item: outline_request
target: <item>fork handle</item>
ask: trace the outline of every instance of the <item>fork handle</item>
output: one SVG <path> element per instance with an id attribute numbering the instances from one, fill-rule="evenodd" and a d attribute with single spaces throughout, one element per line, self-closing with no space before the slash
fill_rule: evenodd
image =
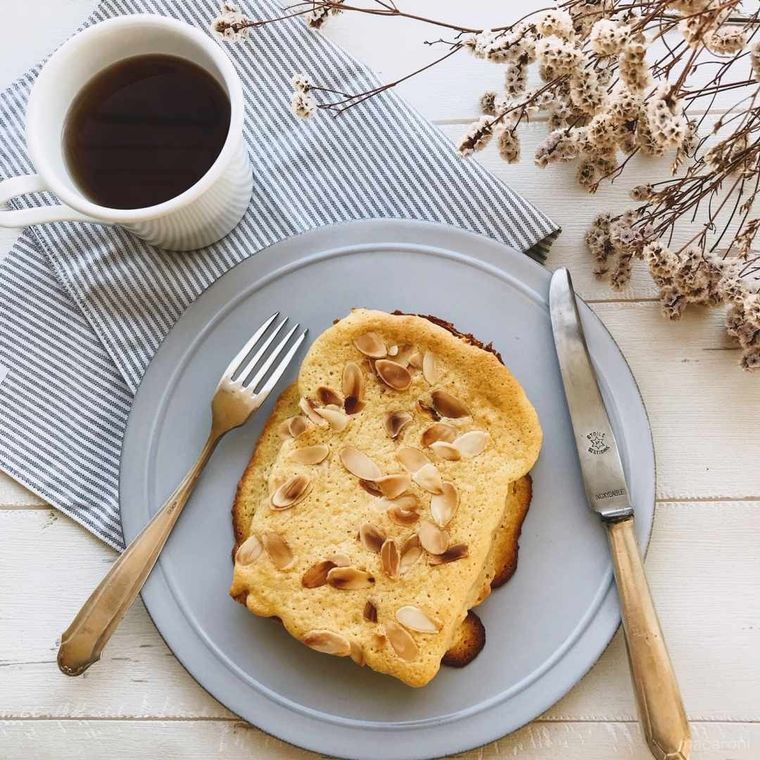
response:
<path id="1" fill-rule="evenodd" d="M 629 663 L 643 729 L 651 754 L 659 760 L 688 760 L 691 743 L 689 726 L 679 688 L 667 650 L 647 582 L 641 557 L 634 534 L 634 520 L 630 517 L 623 520 L 606 523 L 619 597 Z"/>
<path id="2" fill-rule="evenodd" d="M 157 560 L 203 469 L 218 443 L 220 436 L 212 431 L 197 461 L 162 507 L 116 561 L 83 606 L 62 636 L 58 656 L 58 666 L 65 675 L 79 676 L 91 665 L 99 660 L 103 649 L 140 591 Z"/>

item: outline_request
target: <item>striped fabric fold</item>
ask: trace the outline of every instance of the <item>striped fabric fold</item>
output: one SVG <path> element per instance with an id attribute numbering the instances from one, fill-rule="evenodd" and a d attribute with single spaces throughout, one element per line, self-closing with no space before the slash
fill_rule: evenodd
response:
<path id="1" fill-rule="evenodd" d="M 118 228 L 69 223 L 43 225 L 27 231 L 0 267 L 0 377 L 5 366 L 8 375 L 0 383 L 0 466 L 114 546 L 120 546 L 117 484 L 120 443 L 131 397 L 159 344 L 190 303 L 236 263 L 284 237 L 332 223 L 374 217 L 418 219 L 452 224 L 492 237 L 542 260 L 558 228 L 543 214 L 473 161 L 462 160 L 442 133 L 389 91 L 336 119 L 297 120 L 288 110 L 291 74 L 303 71 L 319 82 L 353 91 L 364 91 L 378 84 L 369 70 L 296 18 L 257 29 L 248 41 L 225 47 L 242 78 L 246 100 L 245 136 L 254 168 L 254 190 L 249 209 L 241 224 L 226 239 L 198 252 L 175 254 L 157 250 Z M 27 99 L 39 67 L 17 80 L 0 98 L 0 174 L 5 177 L 34 171 L 25 149 L 24 116 Z M 218 10 L 217 3 L 206 0 L 104 0 L 84 26 L 120 14 L 146 12 L 173 16 L 205 29 Z M 55 365 L 55 390 L 40 408 L 35 397 L 47 375 L 41 368 Z M 268 0 L 247 3 L 258 16 L 278 16 L 280 8 Z M 20 209 L 51 201 L 43 195 L 13 200 Z"/>

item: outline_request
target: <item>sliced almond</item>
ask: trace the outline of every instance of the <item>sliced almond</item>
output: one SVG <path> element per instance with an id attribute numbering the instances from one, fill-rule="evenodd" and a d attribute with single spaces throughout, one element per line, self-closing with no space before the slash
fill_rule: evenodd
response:
<path id="1" fill-rule="evenodd" d="M 363 612 L 363 618 L 369 622 L 377 622 L 378 616 L 377 612 L 377 608 L 373 601 L 367 600 L 364 607 Z"/>
<path id="2" fill-rule="evenodd" d="M 397 458 L 404 468 L 408 470 L 411 474 L 412 479 L 422 488 L 432 493 L 440 493 L 442 488 L 442 482 L 440 474 L 435 466 L 427 458 L 424 453 L 419 450 L 412 447 L 402 447 L 396 453 Z"/>
<path id="3" fill-rule="evenodd" d="M 294 556 L 292 551 L 286 541 L 277 533 L 272 531 L 268 531 L 263 533 L 261 537 L 264 548 L 271 561 L 278 569 L 283 570 L 289 569 L 292 565 L 294 561 Z"/>
<path id="4" fill-rule="evenodd" d="M 442 417 L 454 419 L 469 416 L 470 413 L 466 406 L 458 399 L 446 391 L 440 390 L 436 390 L 431 393 L 433 406 L 438 414 Z"/>
<path id="5" fill-rule="evenodd" d="M 429 492 L 435 494 L 441 493 L 443 488 L 442 479 L 440 473 L 433 463 L 428 463 L 416 472 L 412 474 L 412 478 L 420 487 Z"/>
<path id="6" fill-rule="evenodd" d="M 411 383 L 411 375 L 407 368 L 394 361 L 386 359 L 380 359 L 374 363 L 376 373 L 382 382 L 389 387 L 395 390 L 402 391 L 407 389 Z"/>
<path id="7" fill-rule="evenodd" d="M 421 439 L 422 446 L 431 446 L 434 442 L 441 441 L 449 443 L 453 442 L 457 436 L 458 431 L 454 426 L 447 423 L 437 422 L 428 427 L 422 434 Z"/>
<path id="8" fill-rule="evenodd" d="M 375 647 L 379 649 L 385 645 L 387 640 L 384 630 L 380 629 L 372 632 L 372 640 Z"/>
<path id="9" fill-rule="evenodd" d="M 379 553 L 383 544 L 386 539 L 384 532 L 374 525 L 370 523 L 363 523 L 359 530 L 359 538 L 361 542 L 366 548 L 375 553 Z"/>
<path id="10" fill-rule="evenodd" d="M 449 539 L 448 533 L 433 523 L 428 521 L 422 521 L 417 532 L 421 547 L 429 553 L 435 555 L 439 555 L 444 553 L 448 547 Z"/>
<path id="11" fill-rule="evenodd" d="M 413 474 L 430 462 L 423 452 L 415 448 L 406 446 L 399 448 L 396 453 L 396 457 L 402 466 L 408 471 Z"/>
<path id="12" fill-rule="evenodd" d="M 423 399 L 418 399 L 417 404 L 418 408 L 423 412 L 429 415 L 434 421 L 438 421 L 441 419 L 441 415 L 436 411 L 430 403 Z"/>
<path id="13" fill-rule="evenodd" d="M 414 350 L 410 355 L 408 360 L 410 365 L 416 369 L 423 369 L 423 356 L 419 350 Z"/>
<path id="14" fill-rule="evenodd" d="M 297 438 L 308 429 L 310 423 L 308 419 L 302 415 L 296 415 L 286 419 L 281 424 L 279 433 L 285 437 Z"/>
<path id="15" fill-rule="evenodd" d="M 369 588 L 376 582 L 374 578 L 369 572 L 352 567 L 337 567 L 330 570 L 327 575 L 327 583 L 337 589 L 344 590 L 355 590 Z"/>
<path id="16" fill-rule="evenodd" d="M 323 407 L 316 409 L 317 413 L 329 423 L 330 427 L 338 432 L 342 431 L 346 428 L 350 421 L 350 417 L 343 409 L 331 406 L 329 407 Z"/>
<path id="17" fill-rule="evenodd" d="M 328 572 L 336 566 L 330 559 L 319 561 L 306 570 L 303 575 L 301 581 L 303 587 L 311 589 L 326 585 Z"/>
<path id="18" fill-rule="evenodd" d="M 263 548 L 261 542 L 256 535 L 251 535 L 241 544 L 236 553 L 235 560 L 238 564 L 246 565 L 251 564 L 260 556 Z"/>
<path id="19" fill-rule="evenodd" d="M 328 560 L 332 562 L 336 567 L 344 567 L 350 565 L 350 559 L 346 555 L 338 553 L 334 553 L 328 557 Z"/>
<path id="20" fill-rule="evenodd" d="M 385 634 L 393 649 L 400 658 L 407 661 L 415 659 L 418 654 L 418 648 L 414 640 L 407 630 L 394 621 L 387 621 L 384 626 Z"/>
<path id="21" fill-rule="evenodd" d="M 277 488 L 271 496 L 270 501 L 272 508 L 277 510 L 290 508 L 303 499 L 307 494 L 311 484 L 311 480 L 307 474 L 299 474 L 290 478 Z"/>
<path id="22" fill-rule="evenodd" d="M 396 506 L 409 511 L 418 511 L 419 507 L 419 500 L 413 493 L 405 493 L 393 499 L 383 498 L 379 500 L 380 505 L 382 505 L 384 509 L 389 509 Z"/>
<path id="23" fill-rule="evenodd" d="M 467 545 L 463 543 L 460 543 L 449 546 L 442 554 L 430 556 L 428 560 L 430 565 L 438 565 L 448 563 L 468 557 L 468 549 Z"/>
<path id="24" fill-rule="evenodd" d="M 360 666 L 364 666 L 366 661 L 365 660 L 364 652 L 362 646 L 354 641 L 350 641 L 350 656 L 354 663 Z"/>
<path id="25" fill-rule="evenodd" d="M 317 412 L 317 407 L 311 399 L 305 397 L 300 399 L 299 406 L 303 413 L 311 422 L 319 427 L 325 428 L 328 427 L 328 421 Z"/>
<path id="26" fill-rule="evenodd" d="M 297 463 L 307 465 L 315 465 L 320 463 L 326 459 L 329 454 L 329 447 L 324 444 L 316 444 L 310 446 L 302 447 L 291 451 L 289 455 L 290 460 Z"/>
<path id="27" fill-rule="evenodd" d="M 419 520 L 419 512 L 408 510 L 395 506 L 387 510 L 387 515 L 391 521 L 398 525 L 406 527 L 413 525 Z"/>
<path id="28" fill-rule="evenodd" d="M 369 480 L 360 479 L 359 484 L 363 489 L 372 495 L 380 497 L 382 496 L 382 492 L 378 486 L 376 485 L 374 481 Z"/>
<path id="29" fill-rule="evenodd" d="M 316 392 L 317 398 L 322 405 L 326 406 L 331 405 L 342 406 L 343 402 L 343 399 L 337 391 L 327 386 L 319 386 Z"/>
<path id="30" fill-rule="evenodd" d="M 393 360 L 405 367 L 409 366 L 409 358 L 418 350 L 412 345 L 408 344 L 404 344 L 398 347 L 398 350 Z"/>
<path id="31" fill-rule="evenodd" d="M 430 385 L 434 385 L 439 382 L 442 374 L 437 358 L 434 353 L 428 350 L 424 354 L 422 362 L 422 372 L 425 379 Z"/>
<path id="32" fill-rule="evenodd" d="M 368 332 L 364 334 L 356 337 L 353 341 L 355 347 L 363 354 L 371 358 L 381 358 L 386 356 L 387 352 L 385 344 L 382 338 L 376 332 Z"/>
<path id="33" fill-rule="evenodd" d="M 399 352 L 399 346 L 394 344 L 389 347 L 387 351 L 387 355 L 393 357 L 397 356 Z"/>
<path id="34" fill-rule="evenodd" d="M 413 415 L 405 411 L 395 411 L 386 414 L 384 423 L 386 431 L 390 438 L 394 440 L 398 438 L 403 429 L 413 421 Z"/>
<path id="35" fill-rule="evenodd" d="M 347 656 L 351 654 L 351 645 L 348 639 L 337 633 L 326 630 L 312 630 L 305 634 L 301 640 L 305 644 L 316 651 L 337 656 Z"/>
<path id="36" fill-rule="evenodd" d="M 418 607 L 411 605 L 407 605 L 398 609 L 395 616 L 397 621 L 406 628 L 417 632 L 434 634 L 439 632 L 440 628 L 440 624 L 433 620 L 422 610 Z"/>
<path id="37" fill-rule="evenodd" d="M 361 400 L 354 396 L 347 396 L 344 402 L 344 408 L 345 412 L 349 415 L 353 415 L 359 413 L 365 407 L 365 403 Z"/>
<path id="38" fill-rule="evenodd" d="M 430 444 L 430 448 L 437 457 L 443 460 L 450 461 L 457 461 L 461 459 L 462 455 L 459 449 L 454 444 L 443 441 L 435 441 Z"/>
<path id="39" fill-rule="evenodd" d="M 344 404 L 344 409 L 347 414 L 354 414 L 360 411 L 364 406 L 363 400 L 364 396 L 364 374 L 358 364 L 349 361 L 344 368 L 342 379 L 342 389 L 345 397 Z"/>
<path id="40" fill-rule="evenodd" d="M 394 579 L 398 577 L 400 564 L 400 553 L 396 541 L 391 538 L 385 540 L 381 547 L 380 554 L 381 562 L 384 573 L 390 578 Z"/>
<path id="41" fill-rule="evenodd" d="M 467 458 L 472 458 L 477 456 L 483 452 L 488 442 L 488 435 L 485 431 L 479 430 L 471 430 L 461 435 L 453 442 L 453 446 L 459 451 L 462 457 Z"/>
<path id="42" fill-rule="evenodd" d="M 413 534 L 406 539 L 402 545 L 400 553 L 400 559 L 399 574 L 403 575 L 416 563 L 422 554 L 418 536 Z"/>
<path id="43" fill-rule="evenodd" d="M 369 457 L 358 449 L 352 446 L 346 446 L 340 451 L 339 456 L 344 467 L 353 475 L 363 480 L 376 481 L 382 474 L 377 464 Z"/>
<path id="44" fill-rule="evenodd" d="M 342 375 L 342 389 L 344 396 L 355 396 L 358 398 L 363 398 L 364 384 L 364 374 L 360 366 L 354 362 L 348 362 L 345 366 Z"/>
<path id="45" fill-rule="evenodd" d="M 411 476 L 407 473 L 395 473 L 377 479 L 375 482 L 383 496 L 392 499 L 396 498 L 406 491 L 409 487 L 411 483 Z"/>
<path id="46" fill-rule="evenodd" d="M 419 519 L 419 515 L 418 511 L 419 505 L 417 499 L 413 494 L 403 495 L 393 500 L 385 499 L 380 502 L 387 505 L 387 515 L 392 522 L 402 526 L 409 526 L 415 524 Z"/>
<path id="47" fill-rule="evenodd" d="M 455 514 L 459 503 L 459 496 L 456 488 L 452 482 L 444 482 L 442 493 L 431 496 L 431 514 L 435 523 L 440 527 L 446 527 Z"/>

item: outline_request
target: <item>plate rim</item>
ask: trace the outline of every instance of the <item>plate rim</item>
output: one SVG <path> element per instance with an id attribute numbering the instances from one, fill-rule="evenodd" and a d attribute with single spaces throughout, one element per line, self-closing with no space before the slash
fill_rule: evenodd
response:
<path id="1" fill-rule="evenodd" d="M 494 267 L 511 279 L 521 280 L 521 274 L 510 270 L 507 261 L 526 266 L 531 275 L 548 284 L 550 271 L 527 255 L 489 237 L 456 227 L 435 222 L 388 218 L 349 221 L 310 229 L 282 239 L 260 250 L 233 266 L 196 297 L 161 341 L 147 367 L 135 394 L 125 430 L 119 472 L 119 496 L 121 505 L 124 496 L 125 460 L 136 413 L 141 401 L 141 393 L 159 355 L 170 336 L 207 295 L 240 266 L 266 255 L 273 255 L 272 250 L 307 236 L 318 236 L 348 230 L 352 232 L 366 230 L 371 235 L 379 232 L 379 236 L 367 241 L 353 240 L 348 246 L 356 248 L 367 242 L 376 245 L 405 243 L 416 248 L 432 247 L 430 241 L 409 239 L 419 232 L 422 237 L 439 233 L 453 235 L 455 240 L 448 250 L 461 254 L 461 260 L 473 259 L 488 267 Z M 601 636 L 589 647 L 585 639 L 586 630 L 601 620 L 610 596 L 614 594 L 614 584 L 610 581 L 595 613 L 559 659 L 550 666 L 534 683 L 538 682 L 569 659 L 574 650 L 583 645 L 596 653 L 582 660 L 589 663 L 580 673 L 576 667 L 570 678 L 540 701 L 541 705 L 531 717 L 513 722 L 507 721 L 494 730 L 479 728 L 477 739 L 465 739 L 464 735 L 472 736 L 472 732 L 454 733 L 449 744 L 436 750 L 447 753 L 466 751 L 512 732 L 534 719 L 569 692 L 596 663 L 607 648 L 620 625 L 620 615 L 616 610 Z M 171 589 L 171 585 L 159 565 L 146 585 L 142 594 L 145 608 L 157 631 L 177 660 L 199 686 L 223 705 L 258 728 L 258 724 L 243 716 L 243 711 L 229 704 L 234 701 L 229 695 L 223 698 L 216 695 L 214 685 L 207 685 L 208 676 L 204 678 L 194 672 L 192 663 L 176 650 L 184 645 L 172 645 L 158 620 L 165 616 L 165 609 L 156 614 L 151 610 L 158 577 L 162 582 L 182 618 L 186 616 Z M 625 366 L 644 417 L 646 431 L 647 459 L 651 461 L 651 492 L 653 496 L 650 520 L 637 522 L 644 525 L 644 553 L 648 548 L 651 538 L 656 505 L 656 489 L 657 469 L 651 425 L 638 384 L 626 358 L 609 330 L 583 300 L 578 297 L 585 319 L 591 319 L 604 332 Z M 356 753 L 357 746 L 349 737 L 349 742 L 326 740 L 315 732 L 313 741 L 311 732 L 286 730 L 282 722 L 276 726 L 268 725 L 260 729 L 296 746 L 341 757 L 380 757 L 376 747 L 370 755 Z M 459 243 L 467 238 L 485 245 L 496 246 L 504 257 L 505 265 L 500 266 L 463 250 Z M 393 727 L 394 731 L 426 733 L 456 726 L 462 718 L 454 718 L 437 725 L 434 720 L 422 726 L 413 723 L 407 726 Z M 362 724 L 358 720 L 356 725 L 341 723 L 328 723 L 348 735 L 392 730 L 385 724 Z M 309 715 L 302 711 L 294 712 L 280 701 L 275 702 L 259 691 L 259 696 L 278 710 L 283 710 L 299 721 L 314 722 L 325 725 L 318 717 Z M 487 716 L 509 704 L 511 698 L 505 698 L 468 716 L 473 719 Z M 430 750 L 420 754 L 391 752 L 381 756 L 387 758 L 431 757 Z M 190 627 L 193 636 L 215 657 L 198 633 Z M 264 273 L 258 279 L 270 277 L 278 268 L 276 260 L 270 271 Z M 332 251 L 345 249 L 347 244 L 342 241 L 329 247 Z M 301 251 L 297 262 L 309 257 L 311 253 Z M 229 674 L 226 664 L 216 658 Z M 132 530 L 131 539 L 138 531 Z M 346 749 L 351 746 L 351 755 Z"/>

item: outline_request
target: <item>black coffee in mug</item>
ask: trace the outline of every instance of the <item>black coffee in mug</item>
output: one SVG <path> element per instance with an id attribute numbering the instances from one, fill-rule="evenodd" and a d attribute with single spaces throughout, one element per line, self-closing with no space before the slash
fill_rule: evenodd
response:
<path id="1" fill-rule="evenodd" d="M 110 208 L 125 209 L 143 208 L 161 203 L 179 195 L 198 181 L 214 163 L 226 140 L 230 122 L 230 102 L 224 88 L 203 68 L 187 60 L 170 55 L 148 54 L 128 58 L 106 68 L 91 79 L 78 94 L 68 112 L 64 127 L 64 150 L 69 171 L 82 192 L 96 204 Z"/>

